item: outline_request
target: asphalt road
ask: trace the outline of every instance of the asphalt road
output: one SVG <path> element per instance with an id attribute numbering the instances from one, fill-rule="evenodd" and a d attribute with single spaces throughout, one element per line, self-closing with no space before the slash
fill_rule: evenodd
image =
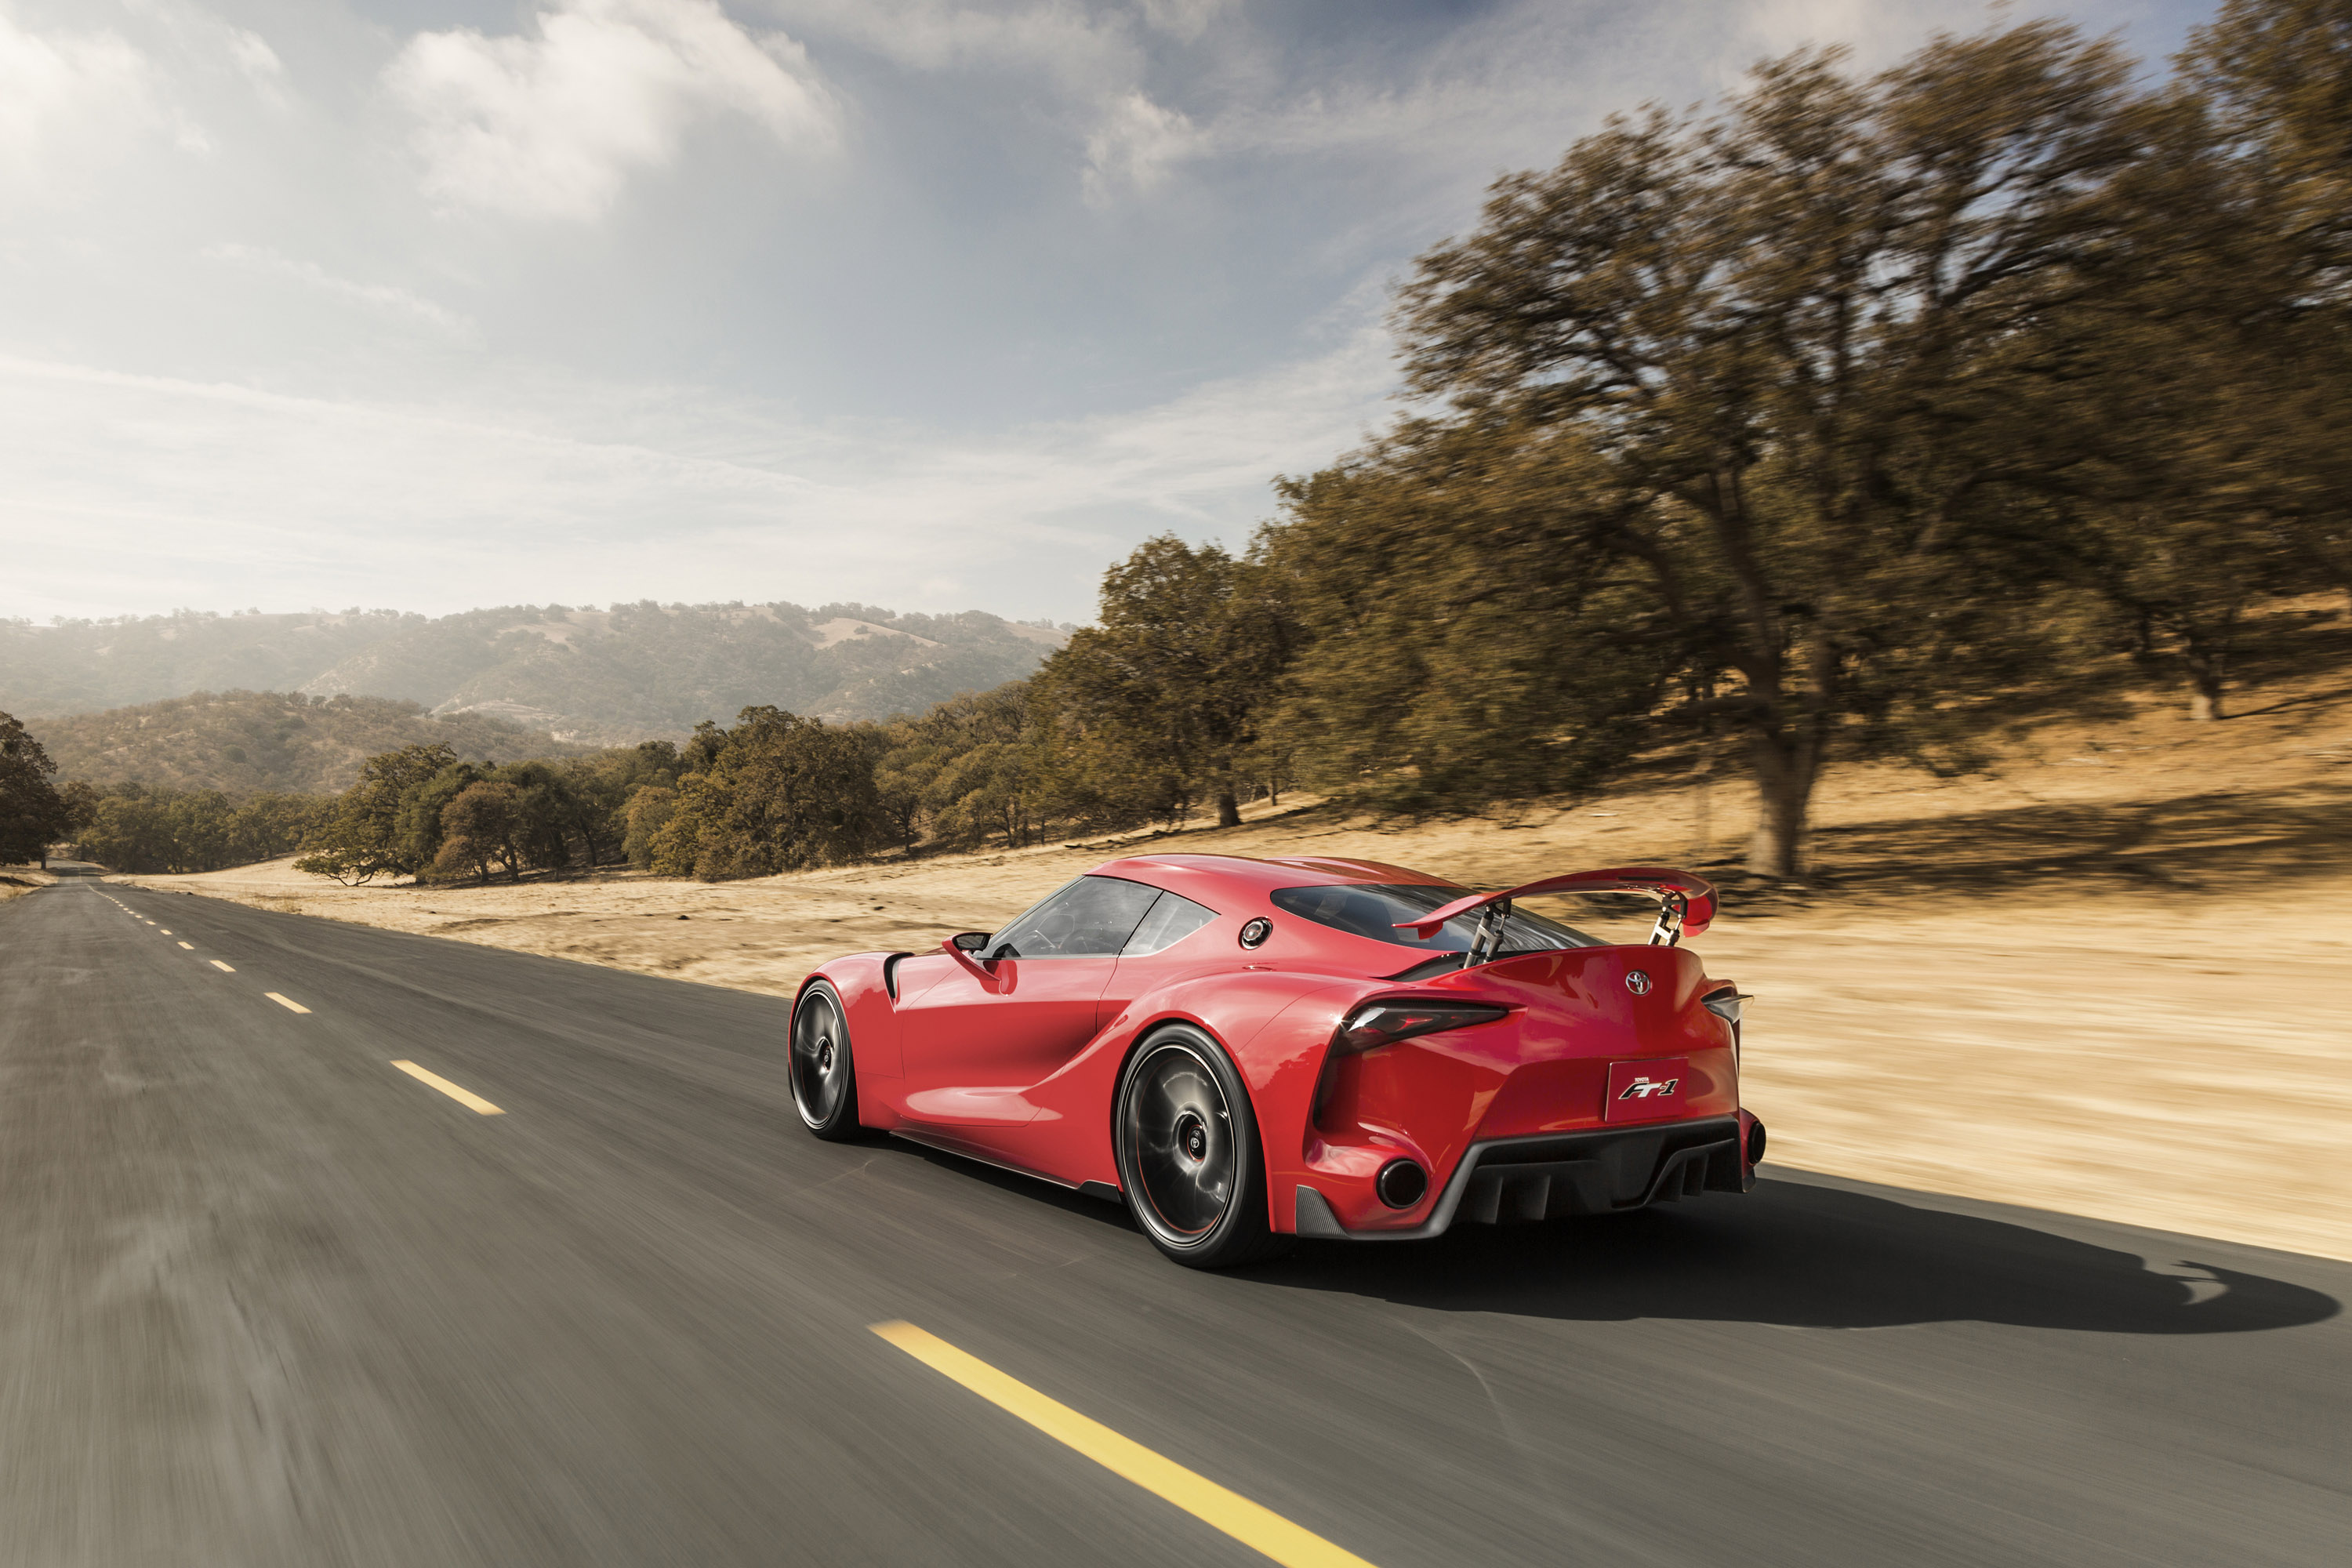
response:
<path id="1" fill-rule="evenodd" d="M 868 1331 L 902 1319 L 1375 1564 L 2336 1564 L 2352 1559 L 2352 1266 L 1800 1174 L 1651 1214 L 1384 1248 L 1317 1243 L 1260 1270 L 1205 1276 L 1166 1265 L 1113 1207 L 894 1142 L 825 1146 L 798 1128 L 780 1070 L 786 1005 L 753 995 L 166 894 L 91 884 L 52 888 L 0 909 L 0 1562 L 41 1564 L 1013 1563 L 1240 1564 L 1265 1559 L 1009 1415 Z M 389 1064 L 406 1059 L 503 1110 L 481 1115 Z M 2144 1179 L 2162 1182 L 2168 1130 L 2152 1132 Z"/>

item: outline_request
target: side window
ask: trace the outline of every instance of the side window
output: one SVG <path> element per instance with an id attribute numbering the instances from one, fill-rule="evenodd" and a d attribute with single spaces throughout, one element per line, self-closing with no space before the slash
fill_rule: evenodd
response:
<path id="1" fill-rule="evenodd" d="M 1172 893 L 1161 892 L 1122 951 L 1122 956 L 1140 956 L 1160 952 L 1214 920 L 1217 912 Z"/>
<path id="2" fill-rule="evenodd" d="M 1067 885 L 992 935 L 985 954 L 989 957 L 1045 958 L 1066 956 L 1109 956 L 1118 954 L 1160 894 L 1156 889 L 1118 879 L 1087 875 Z"/>

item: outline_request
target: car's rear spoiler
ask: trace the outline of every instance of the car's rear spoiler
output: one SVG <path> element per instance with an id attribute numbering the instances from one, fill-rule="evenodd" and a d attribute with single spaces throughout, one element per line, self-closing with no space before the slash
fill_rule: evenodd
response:
<path id="1" fill-rule="evenodd" d="M 1639 891 L 1658 894 L 1662 906 L 1650 939 L 1652 944 L 1675 945 L 1683 934 L 1698 935 L 1706 931 L 1717 910 L 1717 893 L 1712 884 L 1693 873 L 1663 867 L 1635 867 L 1582 871 L 1549 878 L 1504 890 L 1469 895 L 1436 909 L 1419 920 L 1397 923 L 1396 930 L 1410 930 L 1425 942 L 1447 922 L 1475 910 L 1493 909 L 1506 914 L 1514 899 L 1553 893 L 1615 891 Z M 1479 947 L 1490 942 L 1489 921 L 1482 917 Z"/>

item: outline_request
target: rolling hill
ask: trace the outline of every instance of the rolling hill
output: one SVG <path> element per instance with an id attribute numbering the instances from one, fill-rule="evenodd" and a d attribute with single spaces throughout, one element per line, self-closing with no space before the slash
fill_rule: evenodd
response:
<path id="1" fill-rule="evenodd" d="M 299 694 L 237 690 L 190 696 L 69 718 L 44 720 L 30 727 L 58 766 L 58 777 L 108 785 L 133 783 L 173 790 L 220 789 L 236 796 L 256 792 L 331 793 L 350 787 L 364 757 L 414 743 L 443 742 L 472 760 L 509 761 L 574 754 L 593 748 L 557 741 L 494 715 L 477 713 L 428 714 L 415 702 L 379 698 L 314 698 Z"/>
<path id="2" fill-rule="evenodd" d="M 426 618 L 391 611 L 234 616 L 183 611 L 169 616 L 58 622 L 48 626 L 0 618 L 0 709 L 28 720 L 151 702 L 202 690 L 291 690 L 358 651 L 403 629 L 427 626 Z M 422 700 L 416 693 L 370 693 Z"/>
<path id="3" fill-rule="evenodd" d="M 864 605 L 658 605 L 646 601 L 599 608 L 509 606 L 431 618 L 387 610 L 283 615 L 201 613 L 50 624 L 0 620 L 0 710 L 40 720 L 179 697 L 193 690 L 268 690 L 406 700 L 436 713 L 495 715 L 582 743 L 625 743 L 654 735 L 682 736 L 704 718 L 730 721 L 740 707 L 761 702 L 826 719 L 881 718 L 1027 675 L 1066 638 L 1062 632 L 978 613 L 904 616 Z"/>

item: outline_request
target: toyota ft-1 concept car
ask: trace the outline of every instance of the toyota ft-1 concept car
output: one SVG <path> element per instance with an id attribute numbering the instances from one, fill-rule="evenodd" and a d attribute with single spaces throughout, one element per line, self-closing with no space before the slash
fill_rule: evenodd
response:
<path id="1" fill-rule="evenodd" d="M 1278 1251 L 1294 1235 L 1364 1241 L 1433 1237 L 1454 1226 L 1610 1213 L 1752 1184 L 1766 1133 L 1739 1103 L 1740 993 L 1677 943 L 1713 919 L 1716 891 L 1696 875 L 1646 866 L 1580 872 L 1484 894 L 1393 866 L 1358 860 L 1167 854 L 1115 860 L 1067 884 L 997 931 L 960 933 L 929 953 L 862 953 L 824 964 L 797 994 L 791 1026 L 790 1083 L 799 1113 L 817 1137 L 844 1140 L 871 1128 L 1121 1202 L 1166 1256 L 1194 1267 L 1224 1267 Z M 1610 943 L 1513 906 L 1538 894 L 1613 890 L 1656 894 L 1661 907 L 1647 945 Z"/>

